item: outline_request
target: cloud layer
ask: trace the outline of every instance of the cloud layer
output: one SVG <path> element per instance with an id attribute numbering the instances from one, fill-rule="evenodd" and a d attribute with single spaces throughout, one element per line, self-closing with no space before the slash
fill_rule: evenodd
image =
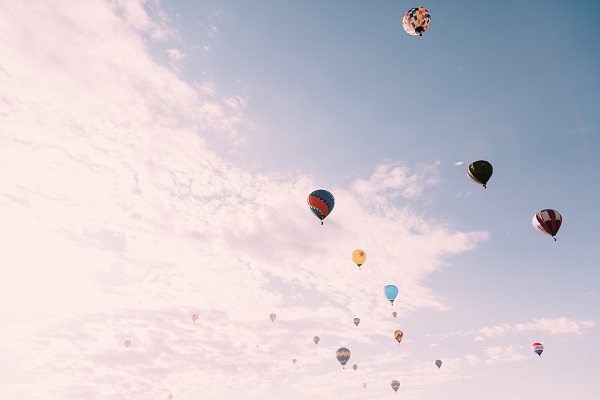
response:
<path id="1" fill-rule="evenodd" d="M 412 356 L 399 353 L 391 333 L 398 327 L 389 315 L 392 309 L 381 293 L 384 285 L 394 283 L 401 291 L 394 309 L 402 317 L 426 308 L 444 309 L 422 280 L 444 266 L 446 258 L 472 249 L 488 235 L 484 232 L 461 232 L 402 207 L 402 198 L 416 198 L 438 180 L 435 166 L 412 168 L 393 164 L 375 166 L 373 175 L 345 187 L 328 187 L 336 196 L 336 208 L 322 227 L 307 209 L 305 197 L 317 185 L 311 176 L 287 173 L 258 173 L 227 162 L 207 145 L 208 138 L 219 134 L 238 144 L 245 141 L 238 129 L 246 105 L 242 96 L 223 96 L 210 81 L 189 83 L 151 57 L 151 44 L 173 34 L 154 2 L 93 2 L 5 3 L 0 10 L 2 68 L 0 74 L 2 92 L 0 150 L 1 189 L 0 194 L 0 234 L 3 245 L 0 263 L 10 278 L 0 281 L 1 316 L 3 321 L 0 374 L 8 379 L 0 390 L 3 398 L 68 399 L 165 398 L 171 392 L 175 398 L 256 399 L 289 397 L 350 398 L 353 392 L 340 395 L 337 386 L 358 387 L 368 379 L 370 396 L 389 391 L 389 372 L 405 359 L 405 376 L 412 372 L 413 388 L 407 389 L 406 398 L 416 398 L 432 380 L 428 363 L 408 364 Z M 341 371 L 333 352 L 342 345 L 351 347 L 360 370 Z M 511 327 L 518 330 L 556 328 L 557 321 L 543 320 Z M 349 256 L 355 247 L 365 249 L 369 258 L 360 272 Z M 560 320 L 565 332 L 580 333 L 594 323 Z M 510 327 L 498 326 L 477 331 L 482 336 L 501 334 Z M 473 364 L 479 356 L 467 355 L 454 364 Z M 168 56 L 179 62 L 185 54 L 173 48 Z M 491 361 L 499 357 L 493 347 L 486 352 Z M 451 372 L 442 379 L 469 379 Z M 354 316 L 361 316 L 360 330 L 351 323 Z M 322 337 L 318 347 L 312 343 L 313 335 Z M 271 311 L 279 315 L 273 324 L 268 318 Z"/>

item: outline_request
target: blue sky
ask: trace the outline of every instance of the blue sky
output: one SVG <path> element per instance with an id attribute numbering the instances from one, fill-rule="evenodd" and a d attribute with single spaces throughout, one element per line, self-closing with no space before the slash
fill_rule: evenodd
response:
<path id="1" fill-rule="evenodd" d="M 0 87 L 4 99 L 0 106 L 0 238 L 4 244 L 0 262 L 6 277 L 0 284 L 1 349 L 0 376 L 9 377 L 0 389 L 3 398 L 51 399 L 226 399 L 383 398 L 394 395 L 389 382 L 400 380 L 399 395 L 406 399 L 598 398 L 600 389 L 595 378 L 599 313 L 597 256 L 599 181 L 600 27 L 594 24 L 600 5 L 592 1 L 459 2 L 237 1 L 94 1 L 75 3 L 59 1 L 0 3 Z M 306 195 L 318 187 L 332 191 L 336 206 L 322 227 L 306 207 Z M 555 242 L 531 227 L 532 214 L 547 207 L 560 211 L 564 222 Z M 422 37 L 409 36 L 402 28 L 402 14 L 420 4 L 431 12 L 431 26 Z M 495 170 L 486 190 L 466 178 L 467 164 L 480 159 L 491 161 Z M 381 293 L 386 284 L 396 284 L 401 291 L 393 308 Z M 345 371 L 335 359 L 335 349 L 345 346 L 353 352 Z M 359 247 L 368 252 L 361 272 L 351 262 L 351 252 Z M 546 347 L 541 359 L 530 350 L 534 341 Z M 392 337 L 396 328 L 406 333 L 400 347 Z"/>

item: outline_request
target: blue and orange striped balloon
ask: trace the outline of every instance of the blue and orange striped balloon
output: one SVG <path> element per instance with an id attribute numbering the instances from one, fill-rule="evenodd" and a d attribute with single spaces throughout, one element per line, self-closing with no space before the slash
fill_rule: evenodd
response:
<path id="1" fill-rule="evenodd" d="M 351 355 L 350 351 L 348 348 L 342 347 L 336 351 L 336 358 L 340 363 L 343 366 L 345 366 L 349 359 Z"/>
<path id="2" fill-rule="evenodd" d="M 321 225 L 323 220 L 330 214 L 334 207 L 335 201 L 334 197 L 329 191 L 322 189 L 318 189 L 309 194 L 307 201 L 311 211 L 313 212 L 315 216 L 321 220 Z"/>
<path id="3" fill-rule="evenodd" d="M 400 382 L 396 380 L 394 380 L 391 382 L 391 386 L 394 391 L 397 392 L 400 387 Z"/>

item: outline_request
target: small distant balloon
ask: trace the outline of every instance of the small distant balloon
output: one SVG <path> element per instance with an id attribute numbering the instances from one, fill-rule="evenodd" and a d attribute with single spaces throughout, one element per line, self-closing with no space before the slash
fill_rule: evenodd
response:
<path id="1" fill-rule="evenodd" d="M 353 321 L 356 326 L 358 326 L 360 322 L 360 318 L 354 318 Z"/>
<path id="2" fill-rule="evenodd" d="M 353 261 L 359 268 L 363 265 L 366 260 L 366 253 L 364 250 L 358 249 L 353 251 L 352 256 Z"/>
<path id="3" fill-rule="evenodd" d="M 293 364 L 296 364 L 297 360 L 298 359 L 294 359 L 292 360 Z"/>
<path id="4" fill-rule="evenodd" d="M 438 359 L 435 361 L 435 365 L 439 368 L 437 369 L 441 368 L 442 362 L 442 361 Z"/>
<path id="5" fill-rule="evenodd" d="M 389 301 L 393 306 L 394 301 L 396 298 L 398 294 L 398 288 L 394 285 L 388 285 L 384 287 L 384 293 Z"/>
<path id="6" fill-rule="evenodd" d="M 544 347 L 541 343 L 537 343 L 537 342 L 532 344 L 532 349 L 541 359 L 541 355 L 544 349 Z"/>
<path id="7" fill-rule="evenodd" d="M 400 344 L 403 338 L 403 332 L 401 330 L 397 330 L 394 332 L 394 336 L 395 338 L 398 342 Z"/>
<path id="8" fill-rule="evenodd" d="M 487 183 L 491 177 L 493 173 L 493 168 L 491 164 L 487 161 L 483 160 L 479 160 L 470 164 L 467 170 L 467 176 L 473 181 L 482 185 L 485 189 Z"/>
<path id="9" fill-rule="evenodd" d="M 276 318 L 276 314 L 272 313 L 271 315 L 270 313 L 270 319 L 273 323 Z"/>
<path id="10" fill-rule="evenodd" d="M 392 312 L 392 315 L 395 319 L 397 316 L 397 312 L 393 311 L 395 312 Z"/>
<path id="11" fill-rule="evenodd" d="M 344 368 L 346 367 L 344 367 L 348 361 L 351 355 L 350 351 L 348 348 L 342 347 L 336 351 L 336 358 Z"/>
<path id="12" fill-rule="evenodd" d="M 171 394 L 170 395 L 169 393 L 168 398 L 170 400 L 173 398 L 173 395 Z"/>
<path id="13" fill-rule="evenodd" d="M 124 343 L 125 347 L 127 348 L 132 344 L 131 340 L 125 340 Z"/>
<path id="14" fill-rule="evenodd" d="M 320 340 L 321 339 L 317 336 L 314 336 L 313 341 L 316 344 L 314 345 L 318 345 L 318 344 Z"/>
<path id="15" fill-rule="evenodd" d="M 368 383 L 363 383 L 363 388 L 365 388 L 366 390 L 367 384 Z"/>
<path id="16" fill-rule="evenodd" d="M 196 314 L 192 314 L 191 318 L 193 322 L 196 322 L 198 319 L 200 317 Z"/>
<path id="17" fill-rule="evenodd" d="M 358 367 L 357 364 L 354 364 L 353 367 L 354 370 L 356 371 Z"/>
<path id="18" fill-rule="evenodd" d="M 397 392 L 400 387 L 400 382 L 396 380 L 394 380 L 391 382 L 391 386 L 394 391 Z"/>

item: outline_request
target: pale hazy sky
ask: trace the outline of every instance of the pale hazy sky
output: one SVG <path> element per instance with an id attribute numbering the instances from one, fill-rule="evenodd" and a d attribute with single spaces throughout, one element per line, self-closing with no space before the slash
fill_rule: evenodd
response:
<path id="1" fill-rule="evenodd" d="M 600 399 L 597 371 L 600 276 L 597 257 L 600 154 L 600 24 L 600 3 L 589 1 L 433 1 L 417 4 L 394 1 L 162 1 L 156 0 L 0 1 L 0 318 L 0 399 L 134 399 L 366 399 Z M 306 206 L 307 194 L 321 187 L 335 194 L 335 208 L 322 227 Z M 421 37 L 408 36 L 402 28 L 402 14 L 420 4 L 431 11 L 431 28 Z M 558 209 L 564 220 L 556 242 L 532 228 L 531 217 L 544 208 Z M 487 190 L 467 179 L 466 165 L 483 158 L 495 165 Z M 397 284 L 400 293 L 393 308 L 382 294 L 384 285 Z M 335 349 L 344 346 L 353 354 L 344 370 L 335 358 Z M 368 253 L 361 271 L 351 261 L 351 252 L 359 247 Z M 541 359 L 531 349 L 533 341 L 545 344 Z M 396 328 L 405 331 L 401 346 L 392 337 Z M 396 378 L 401 383 L 397 398 L 389 383 Z"/>

